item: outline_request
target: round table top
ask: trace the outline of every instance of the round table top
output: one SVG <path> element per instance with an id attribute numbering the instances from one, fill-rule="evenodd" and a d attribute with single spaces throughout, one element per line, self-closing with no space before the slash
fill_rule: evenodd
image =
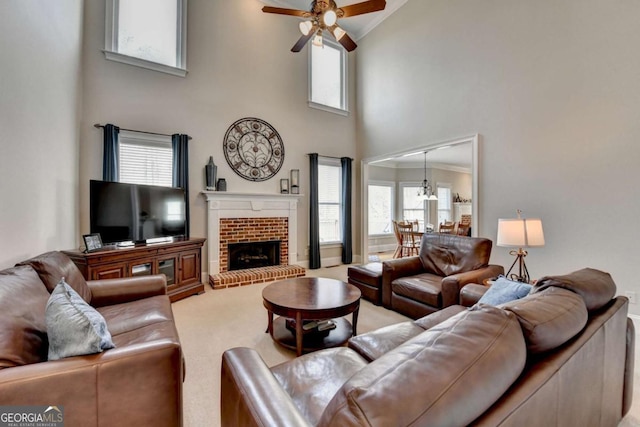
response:
<path id="1" fill-rule="evenodd" d="M 275 282 L 267 286 L 262 293 L 264 301 L 281 308 L 302 311 L 329 310 L 349 306 L 359 301 L 361 293 L 357 287 L 339 280 L 325 278 L 301 277 Z"/>

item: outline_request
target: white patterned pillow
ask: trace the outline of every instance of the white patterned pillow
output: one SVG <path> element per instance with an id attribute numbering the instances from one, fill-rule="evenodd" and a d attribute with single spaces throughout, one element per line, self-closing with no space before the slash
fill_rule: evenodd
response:
<path id="1" fill-rule="evenodd" d="M 62 278 L 52 292 L 46 307 L 45 314 L 49 344 L 48 360 L 56 360 L 67 357 L 97 353 L 115 347 L 103 316 L 92 307 Z"/>

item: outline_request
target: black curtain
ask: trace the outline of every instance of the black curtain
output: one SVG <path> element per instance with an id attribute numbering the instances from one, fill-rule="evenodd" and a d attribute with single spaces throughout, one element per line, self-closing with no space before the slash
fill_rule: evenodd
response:
<path id="1" fill-rule="evenodd" d="M 341 217 L 343 226 L 342 231 L 342 264 L 352 264 L 352 258 L 353 247 L 352 238 L 352 159 L 347 157 L 341 157 L 342 195 L 342 204 Z"/>
<path id="2" fill-rule="evenodd" d="M 189 187 L 188 146 L 189 136 L 182 134 L 172 134 L 173 166 L 172 174 L 173 178 L 173 186 L 183 188 L 185 191 L 185 216 L 186 220 L 185 237 L 189 237 L 190 212 L 189 205 Z"/>
<path id="3" fill-rule="evenodd" d="M 317 269 L 321 267 L 320 245 L 319 226 L 318 186 L 318 153 L 309 154 L 310 164 L 310 202 L 309 211 L 310 215 L 309 226 L 309 269 Z"/>
<path id="4" fill-rule="evenodd" d="M 115 182 L 119 181 L 118 167 L 119 151 L 118 137 L 120 128 L 112 124 L 106 124 L 103 128 L 103 180 Z"/>

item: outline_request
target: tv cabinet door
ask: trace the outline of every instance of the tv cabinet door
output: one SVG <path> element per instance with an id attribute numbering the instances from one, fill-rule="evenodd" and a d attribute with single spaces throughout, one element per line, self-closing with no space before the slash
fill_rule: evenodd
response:
<path id="1" fill-rule="evenodd" d="M 126 263 L 116 263 L 114 264 L 98 265 L 90 267 L 90 280 L 94 280 L 111 279 L 128 277 L 127 272 L 127 267 Z"/>
<path id="2" fill-rule="evenodd" d="M 180 253 L 180 258 L 179 285 L 182 286 L 188 285 L 196 283 L 200 284 L 200 250 L 195 250 L 191 251 Z"/>

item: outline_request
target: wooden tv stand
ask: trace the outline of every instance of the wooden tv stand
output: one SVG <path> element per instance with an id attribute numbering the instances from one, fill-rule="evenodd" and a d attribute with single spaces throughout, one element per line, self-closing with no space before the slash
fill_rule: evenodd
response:
<path id="1" fill-rule="evenodd" d="M 176 239 L 170 242 L 137 245 L 130 247 L 121 247 L 109 246 L 97 251 L 87 253 L 77 250 L 62 251 L 77 265 L 86 280 L 94 280 L 129 277 L 164 273 L 167 277 L 167 292 L 172 302 L 179 300 L 192 295 L 204 292 L 204 285 L 201 280 L 201 249 L 206 239 L 200 238 Z"/>

